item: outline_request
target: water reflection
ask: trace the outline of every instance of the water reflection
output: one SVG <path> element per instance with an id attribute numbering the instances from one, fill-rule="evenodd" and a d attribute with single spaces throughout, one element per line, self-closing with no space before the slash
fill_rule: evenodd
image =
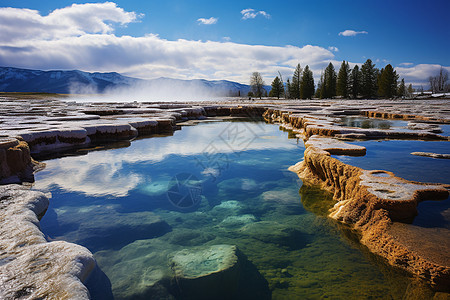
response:
<path id="1" fill-rule="evenodd" d="M 294 149 L 298 146 L 291 143 L 285 143 L 279 142 L 285 138 L 279 133 L 266 133 L 266 125 L 261 122 L 250 123 L 242 122 L 233 122 L 220 127 L 215 124 L 202 124 L 200 131 L 194 127 L 184 127 L 183 130 L 175 133 L 176 138 L 166 137 L 157 137 L 133 141 L 133 147 L 129 148 L 90 152 L 83 157 L 67 157 L 46 161 L 47 167 L 44 171 L 38 173 L 35 188 L 43 190 L 49 190 L 56 187 L 66 191 L 80 192 L 90 196 L 101 196 L 124 197 L 141 183 L 146 182 L 151 186 L 158 185 L 160 181 L 153 178 L 151 172 L 140 173 L 131 170 L 131 165 L 144 164 L 156 164 L 173 155 L 186 157 L 186 160 L 195 159 L 197 164 L 203 168 L 203 174 L 218 176 L 240 152 L 245 151 L 269 149 Z M 162 183 L 166 188 L 167 178 Z"/>
<path id="2" fill-rule="evenodd" d="M 333 156 L 346 163 L 368 170 L 374 169 L 385 170 L 394 172 L 398 176 L 413 181 L 443 183 L 450 184 L 450 160 L 446 159 L 436 159 L 425 157 L 411 155 L 411 152 L 422 152 L 449 153 L 449 142 L 445 141 L 441 142 L 429 141 L 381 140 L 372 140 L 368 141 L 363 141 L 351 142 L 354 144 L 366 147 L 367 151 L 365 156 L 361 157 L 339 156 Z"/>
<path id="3" fill-rule="evenodd" d="M 349 127 L 365 128 L 367 129 L 371 128 L 387 130 L 387 129 L 403 127 L 401 128 L 407 128 L 408 122 L 406 121 L 392 120 L 388 120 L 376 119 L 358 116 L 359 117 L 342 117 L 338 119 L 338 125 Z"/>
<path id="4" fill-rule="evenodd" d="M 249 298 L 255 290 L 264 291 L 261 297 L 271 296 L 276 299 L 347 298 L 384 298 L 401 299 L 409 281 L 404 275 L 394 271 L 388 274 L 389 267 L 377 265 L 345 234 L 340 226 L 326 217 L 326 211 L 333 204 L 330 195 L 313 187 L 302 186 L 296 174 L 289 172 L 287 168 L 302 158 L 304 147 L 273 125 L 234 122 L 206 124 L 184 128 L 172 137 L 134 141 L 129 148 L 92 152 L 84 156 L 64 158 L 48 161 L 46 170 L 36 175 L 36 187 L 53 192 L 53 197 L 48 212 L 41 221 L 41 229 L 50 239 L 61 239 L 82 244 L 93 252 L 101 268 L 110 279 L 114 296 L 119 299 L 142 298 L 171 298 L 175 281 L 169 260 L 179 251 L 202 254 L 206 248 L 221 245 L 235 245 L 246 256 L 242 263 L 253 276 L 243 276 L 241 299 Z M 168 197 L 167 192 L 177 174 L 193 174 L 189 180 L 201 185 L 201 194 L 195 207 L 186 210 L 175 207 Z M 246 258 L 251 264 L 244 263 Z"/>

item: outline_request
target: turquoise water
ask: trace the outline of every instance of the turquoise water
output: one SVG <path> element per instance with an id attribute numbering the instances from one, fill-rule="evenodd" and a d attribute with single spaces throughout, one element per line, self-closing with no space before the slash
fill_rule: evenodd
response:
<path id="1" fill-rule="evenodd" d="M 371 170 L 375 169 L 391 171 L 400 177 L 413 181 L 443 183 L 450 184 L 450 159 L 437 159 L 426 157 L 411 155 L 412 152 L 429 152 L 445 154 L 450 154 L 450 142 L 442 141 L 422 141 L 400 140 L 370 140 L 366 141 L 351 142 L 354 144 L 366 147 L 367 151 L 365 156 L 360 157 L 340 156 L 333 156 L 344 162 L 364 169 Z"/>
<path id="2" fill-rule="evenodd" d="M 444 141 L 425 141 L 391 140 L 371 140 L 369 141 L 360 141 L 351 143 L 366 147 L 367 151 L 366 155 L 362 157 L 338 156 L 333 156 L 346 163 L 368 170 L 385 170 L 393 172 L 396 176 L 413 181 L 450 184 L 450 159 L 440 159 L 411 155 L 410 152 L 429 152 L 445 154 L 450 154 L 450 142 Z M 418 207 L 419 215 L 414 219 L 413 224 L 424 227 L 438 227 L 450 229 L 450 196 L 447 200 L 441 201 L 425 201 L 420 203 Z"/>
<path id="3" fill-rule="evenodd" d="M 115 299 L 148 298 L 162 298 L 161 293 L 177 293 L 170 289 L 169 258 L 176 252 L 184 249 L 195 252 L 201 247 L 225 244 L 234 245 L 249 259 L 245 269 L 253 275 L 240 277 L 239 294 L 241 299 L 324 299 L 367 299 L 377 298 L 402 299 L 412 282 L 405 274 L 390 267 L 359 244 L 353 233 L 341 225 L 326 217 L 327 211 L 333 204 L 332 197 L 316 188 L 304 186 L 295 174 L 286 169 L 303 158 L 304 144 L 294 139 L 288 139 L 288 133 L 280 131 L 278 126 L 255 122 L 215 122 L 186 127 L 168 137 L 155 137 L 133 141 L 129 147 L 89 152 L 85 155 L 65 157 L 46 161 L 46 169 L 36 174 L 35 188 L 53 193 L 49 209 L 41 221 L 41 228 L 50 240 L 65 240 L 87 246 L 94 254 L 100 267 L 109 278 Z M 107 297 L 92 290 L 94 300 Z"/>

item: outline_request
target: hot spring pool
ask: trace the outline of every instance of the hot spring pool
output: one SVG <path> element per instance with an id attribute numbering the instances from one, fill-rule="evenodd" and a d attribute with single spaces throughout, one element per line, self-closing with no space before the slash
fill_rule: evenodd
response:
<path id="1" fill-rule="evenodd" d="M 188 251 L 216 245 L 235 245 L 248 259 L 247 271 L 251 270 L 252 277 L 241 276 L 238 289 L 241 299 L 259 298 L 288 299 L 356 299 L 379 298 L 402 299 L 411 281 L 408 275 L 389 266 L 358 243 L 352 233 L 342 225 L 326 217 L 327 211 L 334 203 L 329 195 L 313 187 L 304 187 L 296 175 L 286 169 L 303 158 L 304 142 L 291 139 L 275 125 L 269 125 L 262 122 L 238 122 L 214 122 L 184 127 L 172 136 L 134 140 L 129 147 L 89 152 L 85 155 L 64 157 L 45 161 L 48 167 L 36 174 L 35 188 L 52 193 L 49 209 L 41 221 L 41 228 L 50 240 L 65 240 L 83 245 L 93 252 L 100 267 L 109 278 L 115 299 L 125 299 L 144 295 L 158 297 L 157 291 L 150 288 L 163 280 L 169 271 L 169 258 L 183 249 Z M 93 298 L 106 298 L 94 290 L 91 290 Z"/>

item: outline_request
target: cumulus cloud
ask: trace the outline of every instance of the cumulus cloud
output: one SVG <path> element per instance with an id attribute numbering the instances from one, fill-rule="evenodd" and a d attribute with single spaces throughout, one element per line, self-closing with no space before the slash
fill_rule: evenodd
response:
<path id="1" fill-rule="evenodd" d="M 112 2 L 105 3 L 77 4 L 56 10 L 45 16 L 34 10 L 13 8 L 0 8 L 0 65 L 48 70 L 53 69 L 78 69 L 86 71 L 108 72 L 113 71 L 138 78 L 149 79 L 161 77 L 184 79 L 204 78 L 209 79 L 225 79 L 248 84 L 252 71 L 259 71 L 267 82 L 271 82 L 274 75 L 280 71 L 285 78 L 290 77 L 299 61 L 302 66 L 309 65 L 317 81 L 323 69 L 331 61 L 336 67 L 341 63 L 335 60 L 336 47 L 325 48 L 311 45 L 299 46 L 273 46 L 238 44 L 225 37 L 220 41 L 168 40 L 153 34 L 136 37 L 126 35 L 118 36 L 114 34 L 114 26 L 125 26 L 132 22 L 137 22 L 142 15 L 132 12 L 127 12 Z M 429 76 L 434 75 L 441 66 L 435 65 L 398 65 L 397 72 L 409 82 L 426 81 Z M 249 14 L 263 14 L 252 9 L 242 10 L 242 15 Z"/>
<path id="2" fill-rule="evenodd" d="M 339 32 L 339 36 L 343 36 L 347 37 L 350 36 L 355 36 L 359 34 L 368 34 L 368 32 L 366 31 L 358 31 L 350 30 L 346 30 L 342 32 Z"/>
<path id="3" fill-rule="evenodd" d="M 260 15 L 268 19 L 271 17 L 270 14 L 269 14 L 264 11 L 256 11 L 255 9 L 249 8 L 247 9 L 243 9 L 241 12 L 243 21 L 244 20 L 249 19 L 253 19 Z"/>
<path id="4" fill-rule="evenodd" d="M 131 76 L 147 79 L 162 77 L 169 77 L 183 79 L 203 78 L 210 79 L 224 79 L 247 83 L 252 71 L 260 71 L 268 82 L 278 70 L 290 77 L 300 57 L 304 65 L 309 64 L 312 69 L 318 72 L 335 56 L 332 52 L 322 47 L 307 45 L 302 47 L 249 45 L 230 42 L 227 38 L 222 41 L 167 40 L 153 34 L 138 37 L 114 35 L 112 21 L 121 25 L 138 20 L 139 16 L 133 12 L 126 12 L 111 2 L 101 4 L 75 5 L 51 12 L 48 16 L 41 16 L 38 12 L 25 9 L 0 8 L 0 27 L 0 36 L 0 65 L 42 69 L 77 69 L 102 72 L 115 71 Z M 50 22 L 49 18 L 57 15 L 59 20 L 63 15 L 69 18 L 62 26 L 65 31 L 57 27 L 55 21 Z M 27 29 L 20 33 L 19 27 L 33 28 L 33 34 L 29 34 Z M 32 21 L 33 25 L 21 26 L 27 19 Z M 8 16 L 6 22 L 1 16 Z M 9 14 L 13 10 L 15 14 Z"/>
<path id="5" fill-rule="evenodd" d="M 136 21 L 144 15 L 133 12 L 126 12 L 114 3 L 110 2 L 104 3 L 74 4 L 71 6 L 55 10 L 46 16 L 41 16 L 39 12 L 35 10 L 14 8 L 8 7 L 0 8 L 0 40 L 4 42 L 21 41 L 28 39 L 37 39 L 48 40 L 92 33 L 110 34 L 115 30 L 110 22 L 117 23 L 124 25 Z"/>
<path id="6" fill-rule="evenodd" d="M 337 47 L 331 46 L 327 48 L 329 49 L 328 50 L 332 51 L 333 52 L 338 52 L 339 50 Z"/>
<path id="7" fill-rule="evenodd" d="M 429 76 L 435 76 L 440 72 L 441 67 L 449 72 L 450 72 L 450 67 L 447 67 L 436 64 L 417 64 L 419 65 L 404 67 L 396 67 L 395 69 L 399 75 L 400 78 L 405 78 L 405 81 L 412 84 L 417 86 L 422 85 L 427 85 Z"/>
<path id="8" fill-rule="evenodd" d="M 197 21 L 200 23 L 198 24 L 209 25 L 216 24 L 218 20 L 218 18 L 211 17 L 207 19 L 205 18 L 199 18 Z"/>

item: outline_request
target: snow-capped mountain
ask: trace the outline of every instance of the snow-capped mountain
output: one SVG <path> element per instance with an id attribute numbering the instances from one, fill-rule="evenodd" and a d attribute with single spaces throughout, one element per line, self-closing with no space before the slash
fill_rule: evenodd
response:
<path id="1" fill-rule="evenodd" d="M 250 86 L 231 81 L 221 80 L 210 81 L 201 79 L 189 80 L 185 80 L 166 78 L 161 78 L 150 80 L 145 80 L 124 76 L 116 72 L 104 73 L 90 73 L 77 70 L 65 71 L 59 70 L 47 71 L 23 69 L 8 67 L 0 67 L 0 92 L 35 92 L 84 94 L 112 92 L 123 87 L 131 87 L 135 86 L 140 87 L 147 85 L 158 86 L 158 85 L 171 86 L 180 86 L 194 89 L 199 88 L 203 90 L 209 90 L 217 95 L 226 96 L 245 96 L 250 90 Z M 266 86 L 266 90 L 270 91 L 270 86 Z"/>

